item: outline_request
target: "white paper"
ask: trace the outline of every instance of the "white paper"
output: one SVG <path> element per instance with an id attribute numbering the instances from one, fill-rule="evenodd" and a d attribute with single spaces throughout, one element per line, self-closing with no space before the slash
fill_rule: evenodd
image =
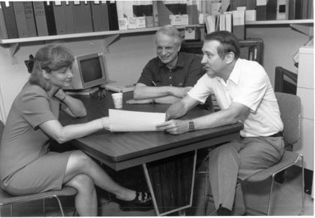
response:
<path id="1" fill-rule="evenodd" d="M 156 129 L 156 125 L 164 122 L 166 117 L 165 113 L 138 112 L 123 110 L 119 110 L 109 109 L 109 113 L 110 131 L 113 132 L 129 132 L 136 131 L 134 132 L 143 131 L 157 131 Z"/>

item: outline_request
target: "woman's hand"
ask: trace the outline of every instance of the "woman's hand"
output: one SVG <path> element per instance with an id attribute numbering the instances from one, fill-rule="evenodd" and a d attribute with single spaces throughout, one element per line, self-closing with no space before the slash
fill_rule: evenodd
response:
<path id="1" fill-rule="evenodd" d="M 64 101 L 67 96 L 67 94 L 61 89 L 59 89 L 55 92 L 54 97 L 57 98 L 60 102 L 64 102 Z"/>

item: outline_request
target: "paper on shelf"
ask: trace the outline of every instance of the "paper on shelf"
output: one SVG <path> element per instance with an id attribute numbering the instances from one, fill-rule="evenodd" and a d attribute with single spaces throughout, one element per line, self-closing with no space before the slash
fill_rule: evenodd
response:
<path id="1" fill-rule="evenodd" d="M 156 131 L 156 125 L 159 124 L 163 123 L 165 120 L 165 113 L 140 112 L 123 110 L 119 110 L 109 109 L 109 113 L 110 131 L 113 132 L 117 132 L 148 131 Z"/>

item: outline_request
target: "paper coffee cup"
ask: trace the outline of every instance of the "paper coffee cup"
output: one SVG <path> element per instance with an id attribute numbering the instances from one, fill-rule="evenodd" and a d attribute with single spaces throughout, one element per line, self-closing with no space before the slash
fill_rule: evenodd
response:
<path id="1" fill-rule="evenodd" d="M 123 104 L 123 93 L 114 93 L 113 92 L 112 97 L 114 103 L 114 107 L 117 109 L 118 109 L 122 108 Z"/>

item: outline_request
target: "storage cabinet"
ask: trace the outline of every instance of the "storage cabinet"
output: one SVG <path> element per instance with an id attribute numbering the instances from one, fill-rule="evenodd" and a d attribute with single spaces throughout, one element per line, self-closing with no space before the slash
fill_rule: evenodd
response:
<path id="1" fill-rule="evenodd" d="M 301 117 L 301 140 L 299 145 L 294 148 L 295 151 L 302 153 L 304 157 L 305 167 L 308 170 L 314 171 L 314 60 L 313 47 L 301 47 L 299 50 L 299 60 L 298 73 L 297 94 L 301 99 L 302 108 Z M 313 190 L 312 195 L 313 197 Z"/>

